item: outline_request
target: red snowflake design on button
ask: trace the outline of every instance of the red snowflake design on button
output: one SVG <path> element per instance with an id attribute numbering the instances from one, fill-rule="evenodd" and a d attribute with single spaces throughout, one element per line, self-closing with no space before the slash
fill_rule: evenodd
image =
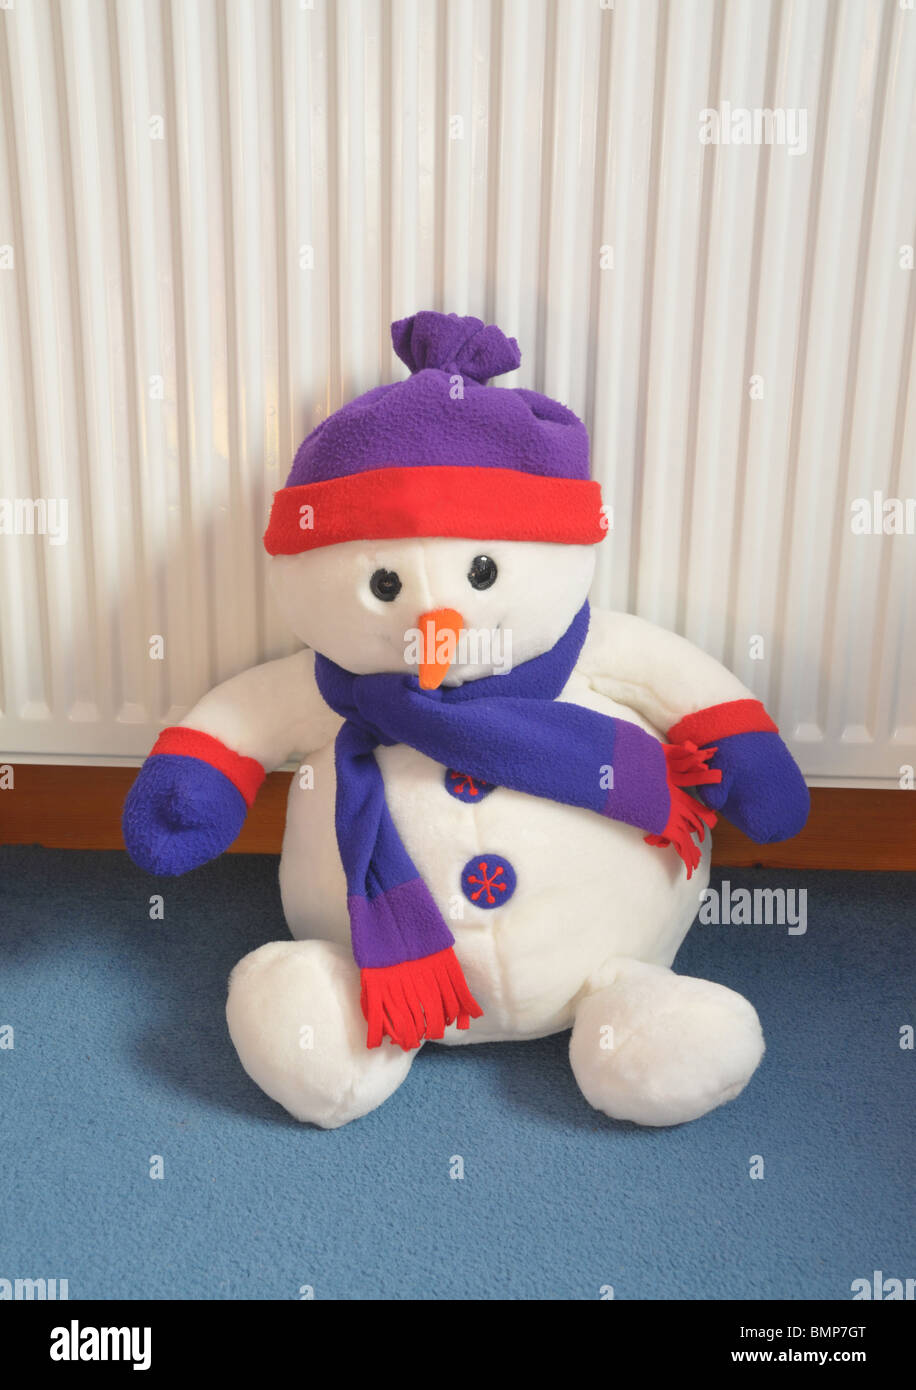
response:
<path id="1" fill-rule="evenodd" d="M 447 791 L 458 800 L 467 803 L 480 802 L 494 789 L 494 785 L 480 777 L 462 772 L 449 768 L 446 773 L 445 784 Z"/>
<path id="2" fill-rule="evenodd" d="M 510 861 L 503 855 L 493 852 L 486 852 L 476 856 L 465 864 L 461 874 L 461 888 L 465 896 L 480 909 L 488 910 L 500 906 L 511 898 L 517 885 L 516 873 Z"/>
<path id="3" fill-rule="evenodd" d="M 477 901 L 485 892 L 487 903 L 492 904 L 497 901 L 493 891 L 500 893 L 505 893 L 508 886 L 506 882 L 497 882 L 500 878 L 505 879 L 504 865 L 497 865 L 493 870 L 489 870 L 487 861 L 481 860 L 478 865 L 479 876 L 468 874 L 468 884 L 480 885 L 470 896 L 472 901 Z"/>

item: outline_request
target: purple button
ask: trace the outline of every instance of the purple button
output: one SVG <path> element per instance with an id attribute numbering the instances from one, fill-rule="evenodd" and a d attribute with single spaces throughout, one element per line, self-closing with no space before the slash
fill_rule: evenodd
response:
<path id="1" fill-rule="evenodd" d="M 458 800 L 468 804 L 476 804 L 480 802 L 495 789 L 495 785 L 487 782 L 480 778 L 459 772 L 453 769 L 447 769 L 445 777 L 445 786 L 447 791 Z"/>
<path id="2" fill-rule="evenodd" d="M 488 853 L 481 853 L 468 861 L 461 873 L 461 885 L 463 893 L 476 906 L 489 910 L 500 906 L 509 900 L 514 892 L 517 884 L 516 874 L 510 862 L 504 856 Z"/>

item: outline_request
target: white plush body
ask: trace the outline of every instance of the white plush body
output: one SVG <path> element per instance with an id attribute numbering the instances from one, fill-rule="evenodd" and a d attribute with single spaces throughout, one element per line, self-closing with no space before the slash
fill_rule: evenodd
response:
<path id="1" fill-rule="evenodd" d="M 571 1069 L 589 1103 L 613 1117 L 658 1125 L 692 1119 L 741 1091 L 764 1052 L 759 1023 L 750 1003 L 718 984 L 676 976 L 669 967 L 697 911 L 699 894 L 708 881 L 709 836 L 699 868 L 690 880 L 674 848 L 649 847 L 639 829 L 501 787 L 473 806 L 446 791 L 446 769 L 404 745 L 376 749 L 389 807 L 401 838 L 455 937 L 455 952 L 483 1015 L 466 1030 L 447 1029 L 447 1044 L 533 1038 L 571 1028 Z M 248 1074 L 299 1119 L 335 1128 L 375 1108 L 402 1083 L 416 1055 L 388 1042 L 367 1050 L 358 971 L 350 951 L 345 882 L 334 833 L 334 740 L 341 722 L 317 690 L 313 651 L 306 650 L 240 675 L 208 694 L 183 722 L 274 769 L 294 754 L 310 772 L 292 777 L 280 873 L 284 909 L 294 941 L 267 943 L 240 962 L 231 979 L 227 1013 L 232 1038 Z M 445 605 L 462 611 L 468 627 L 513 630 L 515 664 L 553 647 L 585 599 L 595 559 L 591 547 L 439 540 L 343 544 L 273 561 L 278 597 L 295 631 L 312 646 L 354 673 L 403 669 L 404 630 L 419 613 Z M 682 639 L 629 615 L 593 612 L 588 638 L 561 698 L 637 724 L 658 737 L 687 713 L 750 694 L 729 672 Z M 517 872 L 517 888 L 506 904 L 485 911 L 461 894 L 460 872 L 473 855 L 503 855 Z M 468 559 L 480 550 L 497 557 L 501 581 L 485 594 L 467 591 Z M 380 565 L 398 571 L 407 602 L 382 605 L 368 595 L 368 578 Z M 491 675 L 492 668 L 454 666 L 447 684 Z"/>
<path id="2" fill-rule="evenodd" d="M 626 956 L 668 967 L 696 914 L 699 892 L 708 882 L 708 851 L 690 881 L 676 852 L 649 848 L 635 828 L 506 788 L 497 788 L 476 805 L 458 800 L 445 789 L 445 768 L 407 746 L 377 749 L 388 805 L 402 840 L 456 939 L 456 950 L 471 990 L 485 1012 L 466 1032 L 450 1027 L 444 1041 L 458 1043 L 542 1036 L 571 1026 L 579 997 L 603 978 L 604 965 Z M 346 889 L 334 831 L 334 743 L 308 756 L 315 787 L 302 791 L 297 777 L 291 784 L 280 876 L 285 916 L 294 937 L 327 939 L 349 947 Z M 504 855 L 517 871 L 517 887 L 506 905 L 485 909 L 467 900 L 458 886 L 461 869 L 474 856 L 489 853 Z M 635 723 L 657 734 L 636 712 L 595 692 L 577 669 L 561 698 Z"/>

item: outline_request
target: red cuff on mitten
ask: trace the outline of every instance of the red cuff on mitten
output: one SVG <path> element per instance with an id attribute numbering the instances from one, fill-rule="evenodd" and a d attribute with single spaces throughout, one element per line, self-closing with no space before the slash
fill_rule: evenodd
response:
<path id="1" fill-rule="evenodd" d="M 255 759 L 235 753 L 213 736 L 182 726 L 172 726 L 162 732 L 153 747 L 149 756 L 164 754 L 191 757 L 209 764 L 223 774 L 238 790 L 250 808 L 266 775 L 261 764 Z"/>
<path id="2" fill-rule="evenodd" d="M 778 728 L 767 713 L 761 702 L 748 698 L 714 705 L 686 716 L 669 729 L 667 739 L 669 743 L 679 743 L 688 740 L 701 747 L 736 734 L 752 732 L 778 732 Z"/>

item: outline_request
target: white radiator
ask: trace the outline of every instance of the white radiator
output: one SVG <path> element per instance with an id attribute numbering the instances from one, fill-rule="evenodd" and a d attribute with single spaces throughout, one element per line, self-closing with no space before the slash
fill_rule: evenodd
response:
<path id="1" fill-rule="evenodd" d="M 520 338 L 524 366 L 503 384 L 533 384 L 584 415 L 615 529 L 602 551 L 595 599 L 677 629 L 727 662 L 767 702 L 811 779 L 896 784 L 901 766 L 916 763 L 916 394 L 914 383 L 916 192 L 916 15 L 909 0 L 615 0 L 60 0 L 0 0 L 0 749 L 15 759 L 135 759 L 214 682 L 292 646 L 267 594 L 261 536 L 271 496 L 304 433 L 351 395 L 402 373 L 389 348 L 389 321 L 424 306 L 477 314 Z M 880 516 L 911 531 L 857 534 L 855 500 Z"/>

